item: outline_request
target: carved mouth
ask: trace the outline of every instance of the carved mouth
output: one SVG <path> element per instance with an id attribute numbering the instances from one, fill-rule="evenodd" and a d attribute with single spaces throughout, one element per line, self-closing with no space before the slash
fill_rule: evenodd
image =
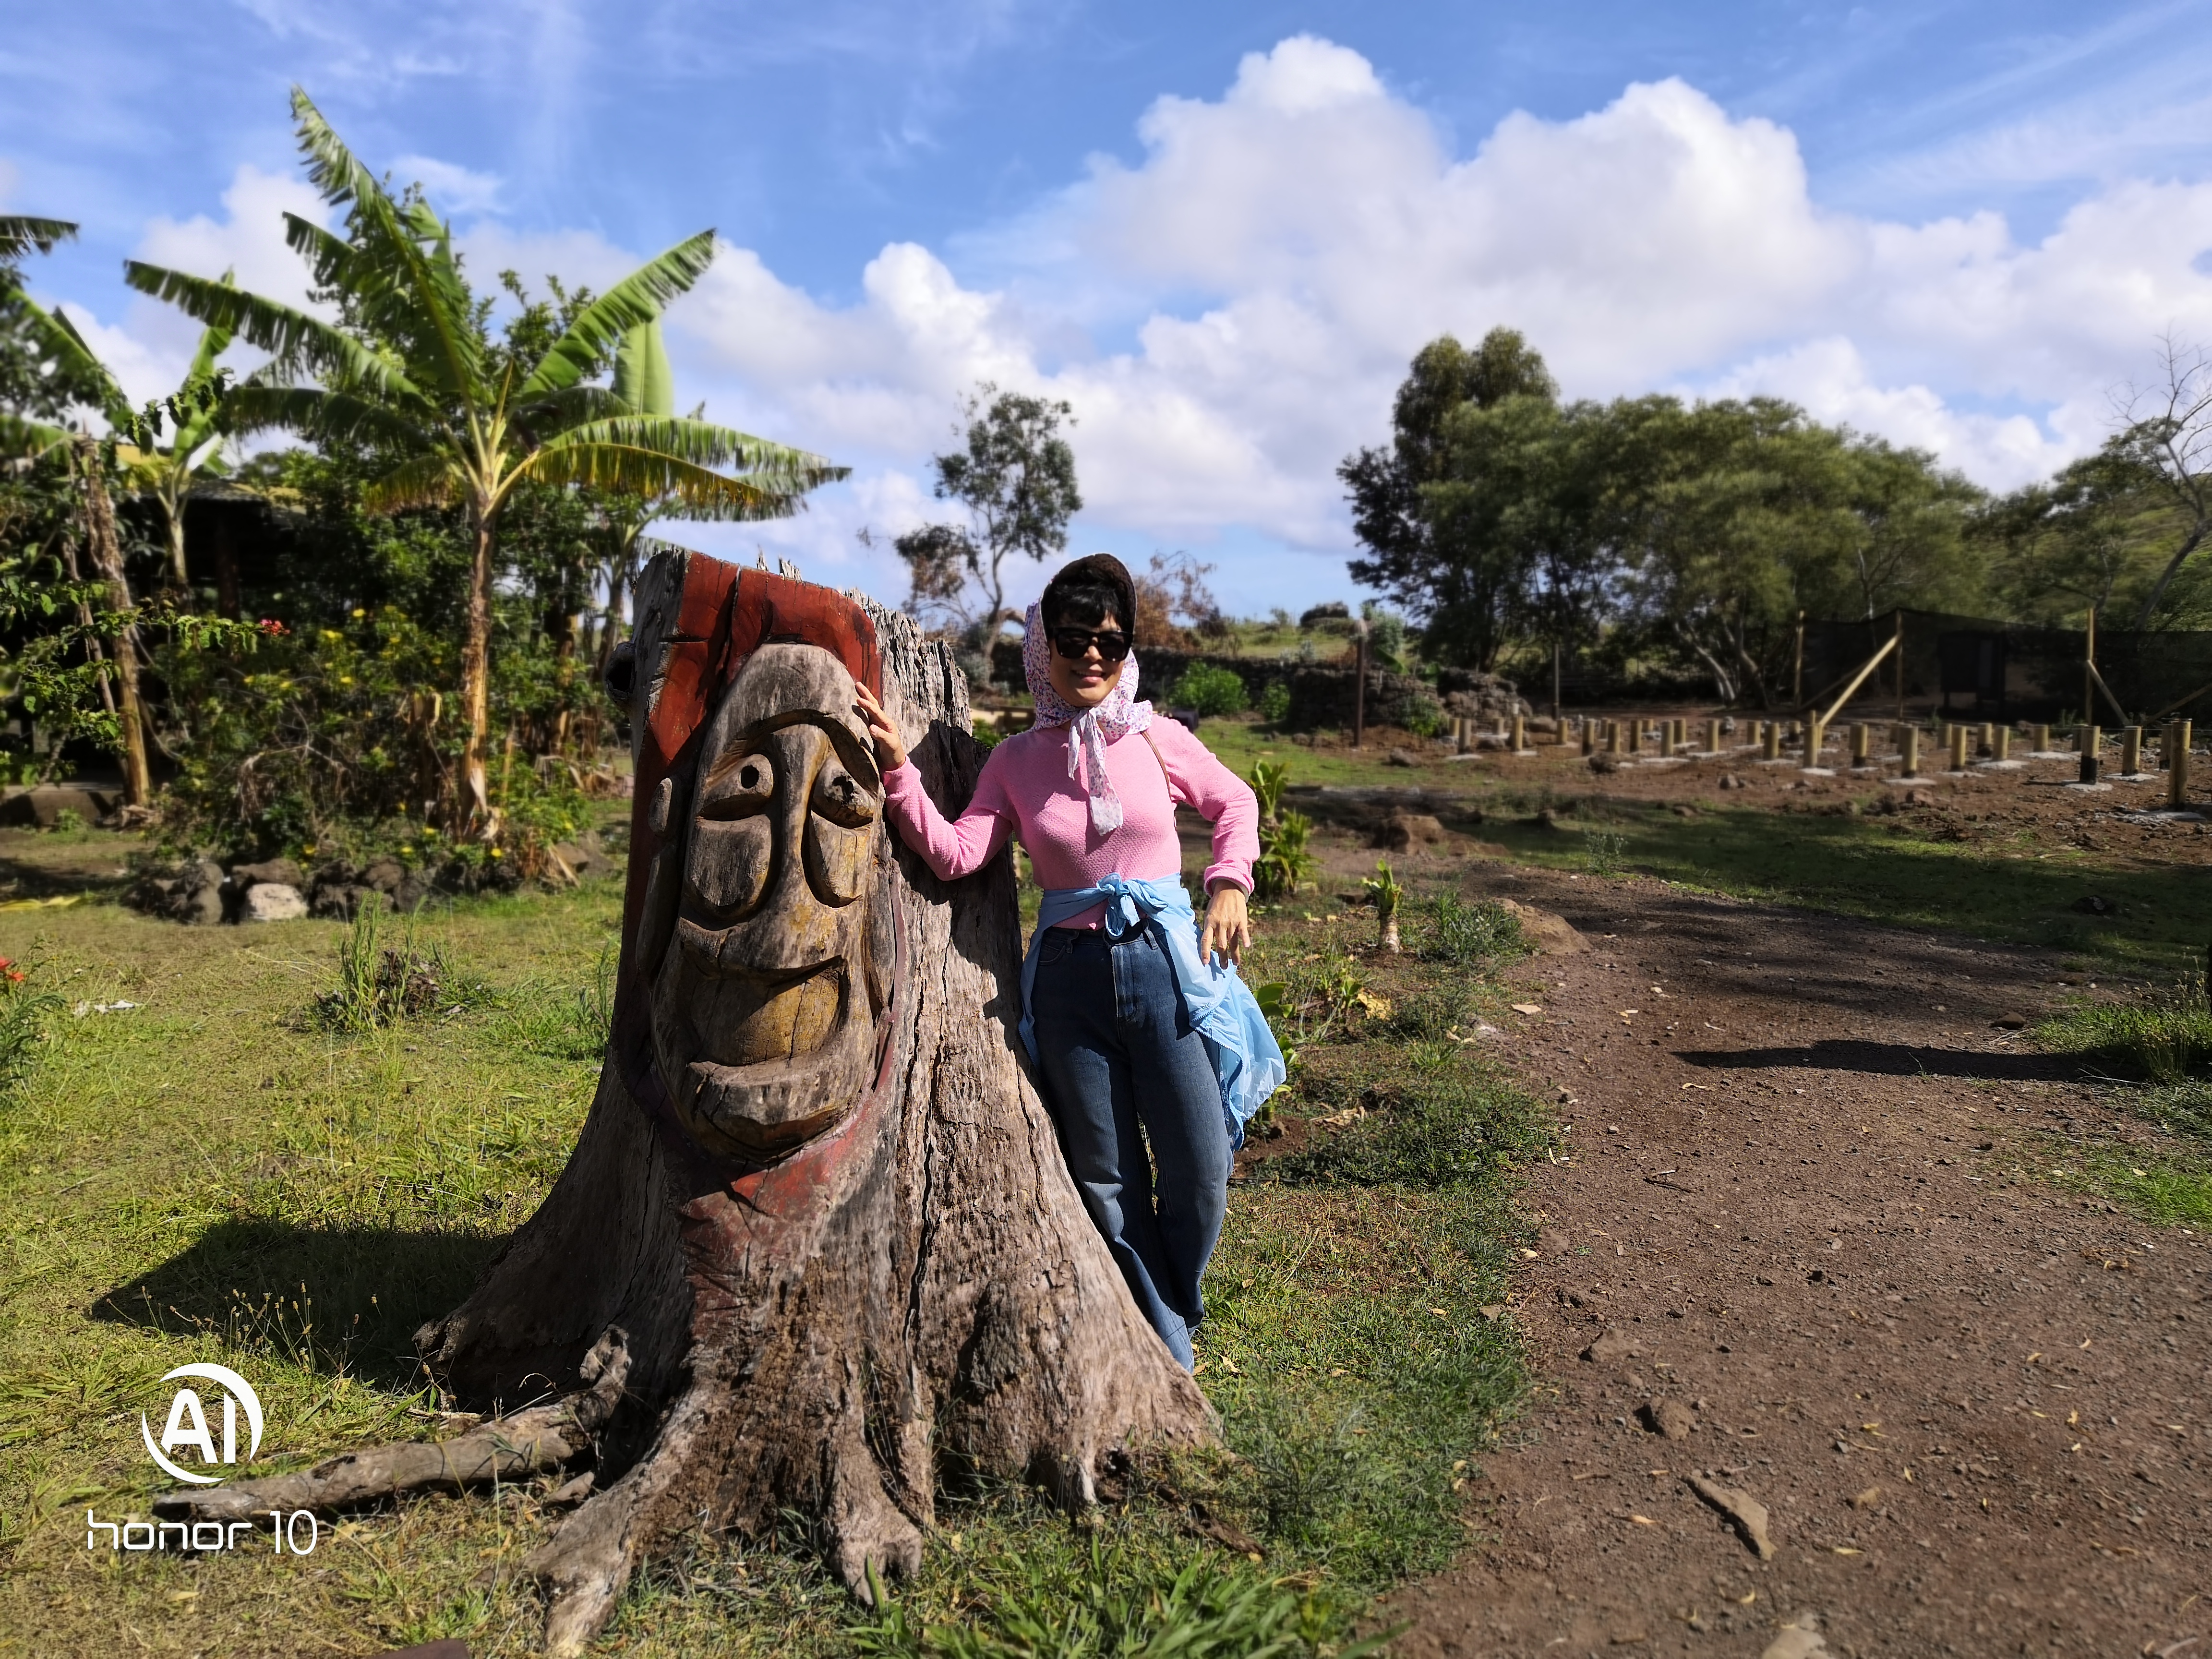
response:
<path id="1" fill-rule="evenodd" d="M 843 957 L 782 970 L 720 966 L 715 960 L 716 933 L 679 921 L 681 982 L 656 1014 L 665 1077 L 679 1113 L 702 1140 L 755 1158 L 779 1155 L 834 1125 L 862 1094 L 872 1057 L 872 1018 Z"/>

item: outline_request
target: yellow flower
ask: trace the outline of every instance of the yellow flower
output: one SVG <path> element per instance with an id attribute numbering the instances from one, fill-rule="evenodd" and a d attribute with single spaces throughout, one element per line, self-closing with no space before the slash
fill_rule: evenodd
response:
<path id="1" fill-rule="evenodd" d="M 350 613 L 351 617 L 357 620 L 364 617 L 367 614 L 364 609 L 356 608 Z"/>

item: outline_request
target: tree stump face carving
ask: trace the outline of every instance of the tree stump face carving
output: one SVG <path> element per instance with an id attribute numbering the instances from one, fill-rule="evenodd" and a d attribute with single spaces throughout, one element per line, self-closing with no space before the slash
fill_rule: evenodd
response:
<path id="1" fill-rule="evenodd" d="M 858 1594 L 919 1564 L 943 1465 L 1044 1483 L 1072 1506 L 1087 1502 L 1109 1456 L 1211 1437 L 1209 1408 L 1140 1316 L 1083 1206 L 1008 1030 L 1022 944 L 1011 860 L 948 885 L 895 845 L 852 690 L 866 682 L 901 723 L 924 787 L 955 812 L 981 769 L 959 666 L 903 617 L 792 577 L 672 552 L 640 575 L 631 692 L 636 794 L 613 1034 L 591 1115 L 555 1188 L 460 1308 L 417 1334 L 426 1363 L 458 1395 L 490 1406 L 563 1391 L 426 1459 L 416 1445 L 338 1461 L 360 1479 L 311 1472 L 171 1495 L 166 1514 L 228 1522 L 577 1460 L 596 1460 L 595 1490 L 531 1562 L 548 1591 L 547 1652 L 579 1656 L 607 1622 L 635 1566 L 707 1528 L 770 1537 L 794 1511 L 818 1520 L 830 1565 Z"/>
<path id="2" fill-rule="evenodd" d="M 854 708 L 854 678 L 830 653 L 808 644 L 769 643 L 747 659 L 702 735 L 691 809 L 667 851 L 682 872 L 672 929 L 653 973 L 653 1057 L 679 1121 L 708 1151 L 754 1163 L 779 1157 L 836 1127 L 866 1092 L 878 1056 L 878 1026 L 889 997 L 892 945 L 880 779 Z"/>

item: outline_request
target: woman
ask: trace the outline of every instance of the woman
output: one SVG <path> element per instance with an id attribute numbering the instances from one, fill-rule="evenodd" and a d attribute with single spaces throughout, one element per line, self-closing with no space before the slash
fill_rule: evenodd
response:
<path id="1" fill-rule="evenodd" d="M 1028 614 L 1024 665 L 1038 712 L 1036 726 L 993 749 L 966 811 L 949 824 L 931 801 L 883 708 L 864 687 L 857 693 L 884 776 L 888 810 L 902 838 L 942 879 L 958 879 L 988 863 L 1012 836 L 1020 839 L 1046 891 L 1024 974 L 1023 1040 L 1039 1067 L 1068 1169 L 1140 1309 L 1184 1368 L 1194 1364 L 1190 1331 L 1204 1316 L 1200 1281 L 1223 1224 L 1227 1177 L 1243 1123 L 1284 1076 L 1282 1057 L 1234 966 L 1250 941 L 1246 904 L 1258 848 L 1253 792 L 1182 726 L 1135 700 L 1137 665 L 1130 652 L 1135 594 L 1126 568 L 1109 556 L 1091 556 L 1063 567 Z M 1203 935 L 1181 884 L 1176 804 L 1189 805 L 1214 823 Z"/>

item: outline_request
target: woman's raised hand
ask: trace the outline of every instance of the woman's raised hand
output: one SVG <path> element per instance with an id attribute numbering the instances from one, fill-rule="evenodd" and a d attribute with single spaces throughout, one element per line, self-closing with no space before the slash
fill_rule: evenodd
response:
<path id="1" fill-rule="evenodd" d="M 905 764 L 908 757 L 896 728 L 877 697 L 864 685 L 855 684 L 856 709 L 867 726 L 879 769 L 886 774 Z"/>

